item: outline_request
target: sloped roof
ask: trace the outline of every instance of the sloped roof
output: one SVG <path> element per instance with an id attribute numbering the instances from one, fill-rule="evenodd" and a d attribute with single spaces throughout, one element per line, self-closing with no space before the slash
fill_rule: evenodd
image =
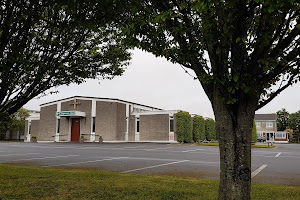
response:
<path id="1" fill-rule="evenodd" d="M 272 120 L 276 121 L 277 117 L 275 113 L 271 113 L 273 114 L 255 114 L 255 116 L 254 120 L 257 121 L 263 121 Z"/>

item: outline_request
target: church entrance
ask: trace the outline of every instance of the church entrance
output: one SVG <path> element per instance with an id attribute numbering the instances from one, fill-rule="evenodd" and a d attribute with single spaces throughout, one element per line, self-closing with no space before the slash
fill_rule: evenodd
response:
<path id="1" fill-rule="evenodd" d="M 80 137 L 80 118 L 72 118 L 71 133 L 71 141 L 79 141 Z"/>

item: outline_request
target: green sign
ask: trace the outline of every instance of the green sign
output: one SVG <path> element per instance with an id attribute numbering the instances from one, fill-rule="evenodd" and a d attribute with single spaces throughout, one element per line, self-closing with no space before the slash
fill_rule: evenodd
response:
<path id="1" fill-rule="evenodd" d="M 56 116 L 74 116 L 76 113 L 76 111 L 64 111 L 60 112 L 56 112 Z"/>

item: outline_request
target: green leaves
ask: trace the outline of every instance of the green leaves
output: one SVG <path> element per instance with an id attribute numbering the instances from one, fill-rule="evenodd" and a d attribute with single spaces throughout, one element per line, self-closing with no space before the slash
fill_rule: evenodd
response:
<path id="1" fill-rule="evenodd" d="M 191 116 L 188 112 L 186 112 L 181 111 L 176 114 L 176 129 L 175 134 L 176 132 L 177 140 L 178 142 L 182 142 L 189 143 L 193 141 L 192 129 L 192 125 Z"/>
<path id="2" fill-rule="evenodd" d="M 98 3 L 83 0 L 76 2 L 46 1 L 31 1 L 25 4 L 17 0 L 13 0 L 8 7 L 8 1 L 1 1 L 0 6 L 1 29 L 0 32 L 0 76 L 1 80 L 0 87 L 0 112 L 14 113 L 29 100 L 50 88 L 56 86 L 73 83 L 81 84 L 87 78 L 110 78 L 121 75 L 130 58 L 130 54 L 126 50 L 127 46 L 121 45 L 122 38 L 116 23 L 121 10 L 111 6 L 111 1 L 101 1 L 101 7 Z"/>

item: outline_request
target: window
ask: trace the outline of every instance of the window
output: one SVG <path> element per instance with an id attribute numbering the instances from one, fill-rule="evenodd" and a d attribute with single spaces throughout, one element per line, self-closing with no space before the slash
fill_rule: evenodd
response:
<path id="1" fill-rule="evenodd" d="M 256 122 L 256 126 L 257 128 L 261 128 L 261 122 Z"/>
<path id="2" fill-rule="evenodd" d="M 174 132 L 174 118 L 172 117 L 170 117 L 170 132 Z"/>
<path id="3" fill-rule="evenodd" d="M 29 125 L 28 134 L 31 134 L 31 121 L 29 121 Z"/>
<path id="4" fill-rule="evenodd" d="M 60 119 L 57 119 L 57 133 L 60 133 Z"/>
<path id="5" fill-rule="evenodd" d="M 128 133 L 128 117 L 126 117 L 126 127 L 125 132 Z"/>
<path id="6" fill-rule="evenodd" d="M 93 117 L 92 120 L 92 132 L 95 133 L 95 117 Z"/>
<path id="7" fill-rule="evenodd" d="M 266 127 L 268 128 L 272 128 L 273 126 L 273 122 L 266 122 Z"/>
<path id="8" fill-rule="evenodd" d="M 278 132 L 276 134 L 276 139 L 285 139 L 286 137 L 286 133 L 282 133 Z"/>
<path id="9" fill-rule="evenodd" d="M 136 132 L 139 132 L 139 118 L 136 118 Z"/>

